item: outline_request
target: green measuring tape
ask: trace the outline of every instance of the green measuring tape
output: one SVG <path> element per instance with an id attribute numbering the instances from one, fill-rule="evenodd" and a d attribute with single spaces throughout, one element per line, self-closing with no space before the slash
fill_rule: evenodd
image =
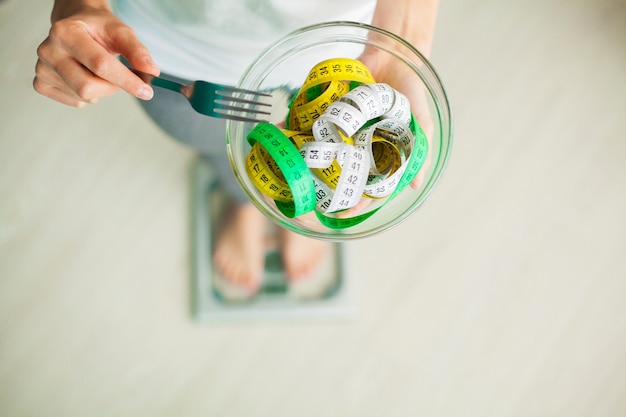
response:
<path id="1" fill-rule="evenodd" d="M 253 147 L 256 142 L 265 149 L 269 155 L 276 163 L 287 183 L 292 194 L 292 201 L 284 201 L 276 200 L 277 207 L 286 217 L 293 218 L 312 211 L 315 206 L 315 188 L 312 175 L 296 147 L 283 133 L 278 127 L 268 123 L 259 123 L 247 136 L 248 141 Z M 268 172 L 262 169 L 260 164 L 256 165 L 252 164 L 252 170 L 248 169 L 248 173 L 252 175 L 254 184 L 264 183 L 263 176 Z"/>

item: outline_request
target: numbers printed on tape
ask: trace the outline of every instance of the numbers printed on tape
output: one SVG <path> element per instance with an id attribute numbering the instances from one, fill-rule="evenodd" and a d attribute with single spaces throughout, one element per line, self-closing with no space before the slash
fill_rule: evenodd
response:
<path id="1" fill-rule="evenodd" d="M 293 111 L 290 116 L 289 121 L 289 125 L 290 129 L 302 131 L 309 131 L 311 127 L 332 103 L 337 101 L 343 95 L 349 91 L 349 86 L 343 81 L 336 80 L 330 82 L 324 92 L 314 99 L 310 101 L 306 102 L 307 94 L 303 92 L 297 96 L 292 105 Z"/>
<path id="2" fill-rule="evenodd" d="M 382 105 L 379 100 L 379 94 L 368 83 L 357 87 L 341 97 L 341 101 L 352 104 L 365 116 L 368 121 L 384 114 Z"/>
<path id="3" fill-rule="evenodd" d="M 258 123 L 248 135 L 247 139 L 253 147 L 258 142 L 275 161 L 282 173 L 292 193 L 292 201 L 275 200 L 279 208 L 287 217 L 296 217 L 315 209 L 315 187 L 312 175 L 301 157 L 297 148 L 277 126 L 267 123 Z M 265 189 L 255 182 L 256 186 L 262 191 Z"/>
<path id="4" fill-rule="evenodd" d="M 341 170 L 338 160 L 333 160 L 335 156 L 332 149 L 323 149 L 320 158 L 325 161 L 332 160 L 329 167 L 324 164 L 324 168 L 313 168 L 311 169 L 317 178 L 321 179 L 324 184 L 334 189 L 338 183 Z M 290 140 L 300 149 L 300 153 L 303 159 L 306 159 L 306 149 L 302 149 L 304 145 L 315 141 L 313 137 L 309 135 L 304 135 L 298 132 L 289 131 L 285 131 L 285 133 Z"/>
<path id="5" fill-rule="evenodd" d="M 344 141 L 344 139 L 341 134 L 337 128 L 329 119 L 324 117 L 325 118 L 318 118 L 315 122 L 312 127 L 312 133 L 316 141 L 325 142 L 340 143 Z"/>
<path id="6" fill-rule="evenodd" d="M 293 199 L 292 194 L 287 183 L 279 178 L 269 166 L 265 157 L 259 144 L 255 143 L 247 158 L 247 172 L 256 184 L 261 186 L 260 189 L 263 193 L 273 199 L 285 202 L 289 202 Z"/>
<path id="7" fill-rule="evenodd" d="M 367 121 L 363 114 L 355 107 L 343 101 L 339 101 L 330 105 L 324 114 L 319 117 L 330 123 L 334 124 L 343 134 L 349 137 L 354 135 L 357 131 Z"/>
<path id="8" fill-rule="evenodd" d="M 335 58 L 320 62 L 310 71 L 302 88 L 304 91 L 316 85 L 335 80 L 345 80 L 354 81 L 362 83 L 376 83 L 368 68 L 357 60 L 344 58 Z"/>
<path id="9" fill-rule="evenodd" d="M 394 100 L 393 105 L 389 111 L 385 113 L 384 117 L 397 119 L 401 121 L 408 126 L 411 121 L 411 112 L 410 105 L 409 101 L 406 96 L 401 93 L 396 91 L 394 96 Z"/>
<path id="10" fill-rule="evenodd" d="M 353 146 L 347 154 L 348 155 L 344 162 L 341 175 L 330 205 L 328 212 L 333 212 L 347 209 L 356 206 L 360 200 L 367 178 L 367 173 L 369 169 L 369 155 L 364 146 Z"/>

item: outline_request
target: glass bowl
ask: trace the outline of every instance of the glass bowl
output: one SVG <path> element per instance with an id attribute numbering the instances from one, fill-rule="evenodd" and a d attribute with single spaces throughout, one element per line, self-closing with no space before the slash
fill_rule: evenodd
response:
<path id="1" fill-rule="evenodd" d="M 364 64 L 378 83 L 385 83 L 408 98 L 415 118 L 427 138 L 427 156 L 417 176 L 402 190 L 385 199 L 363 199 L 357 207 L 350 210 L 327 213 L 312 212 L 302 215 L 285 210 L 285 203 L 275 200 L 259 189 L 248 172 L 249 158 L 252 146 L 248 137 L 256 124 L 228 120 L 226 127 L 226 135 L 228 155 L 235 176 L 252 203 L 271 220 L 280 226 L 309 237 L 334 241 L 354 239 L 373 235 L 397 225 L 417 210 L 426 200 L 442 175 L 449 157 L 452 139 L 452 124 L 450 106 L 443 86 L 434 68 L 420 52 L 405 40 L 385 30 L 366 24 L 351 22 L 329 22 L 302 28 L 273 43 L 260 54 L 244 73 L 238 84 L 240 88 L 271 93 L 272 108 L 267 120 L 284 128 L 290 106 L 296 94 L 311 75 L 310 70 L 323 61 L 338 58 L 357 59 Z"/>

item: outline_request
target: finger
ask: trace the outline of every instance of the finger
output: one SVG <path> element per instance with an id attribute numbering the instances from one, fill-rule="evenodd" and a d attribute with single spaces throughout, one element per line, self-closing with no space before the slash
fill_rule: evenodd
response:
<path id="1" fill-rule="evenodd" d="M 120 87 L 113 83 L 94 74 L 78 62 L 73 59 L 65 59 L 57 68 L 58 74 L 68 86 L 71 91 L 76 94 L 77 98 L 92 103 L 103 97 L 107 97 L 113 95 L 119 91 Z"/>
<path id="2" fill-rule="evenodd" d="M 36 64 L 35 76 L 33 80 L 33 87 L 38 93 L 67 105 L 75 107 L 82 107 L 87 103 L 76 95 L 59 76 L 56 72 L 52 70 L 39 59 Z"/>
<path id="3" fill-rule="evenodd" d="M 416 190 L 422 185 L 425 175 L 424 170 L 427 166 L 427 164 L 424 164 L 424 165 L 416 177 L 413 179 L 409 185 L 411 189 Z"/>
<path id="4" fill-rule="evenodd" d="M 139 40 L 132 29 L 128 26 L 122 25 L 115 30 L 111 30 L 109 34 L 111 42 L 111 47 L 115 53 L 119 53 L 130 63 L 131 67 L 155 76 L 160 75 L 160 69 L 154 62 L 149 51 Z"/>
<path id="5" fill-rule="evenodd" d="M 69 90 L 65 82 L 60 78 L 58 74 L 54 71 L 40 59 L 36 62 L 35 71 L 35 77 L 39 83 L 43 83 L 48 84 L 57 88 L 65 89 Z"/>
<path id="6" fill-rule="evenodd" d="M 77 99 L 74 95 L 62 90 L 51 84 L 44 82 L 40 78 L 36 76 L 33 81 L 33 87 L 38 93 L 63 104 L 74 107 L 84 107 L 87 103 L 84 101 Z"/>
<path id="7" fill-rule="evenodd" d="M 118 91 L 119 87 L 95 75 L 74 58 L 58 40 L 51 36 L 46 39 L 38 48 L 37 53 L 39 58 L 36 67 L 36 73 L 38 80 L 38 84 L 47 83 L 63 91 L 77 100 L 92 103 L 96 102 L 99 98 L 112 95 Z M 95 45 L 95 41 L 90 38 L 85 38 L 84 33 L 78 42 Z"/>
<path id="8" fill-rule="evenodd" d="M 353 207 L 341 212 L 337 212 L 337 218 L 349 218 L 354 217 L 360 213 L 364 209 L 369 206 L 372 202 L 372 200 L 368 198 L 363 198 Z"/>
<path id="9" fill-rule="evenodd" d="M 83 41 L 76 42 L 69 46 L 68 53 L 72 56 L 94 75 L 120 88 L 130 94 L 141 99 L 148 100 L 152 98 L 153 94 L 152 88 L 132 72 L 103 46 L 97 42 L 85 31 L 82 35 Z M 87 88 L 86 84 L 79 87 Z"/>
<path id="10" fill-rule="evenodd" d="M 59 60 L 56 68 L 52 68 L 40 60 L 36 67 L 36 72 L 37 76 L 40 81 L 51 85 L 77 100 L 89 103 L 96 103 L 100 98 L 112 95 L 119 91 L 118 87 L 94 75 L 71 57 L 67 57 Z"/>

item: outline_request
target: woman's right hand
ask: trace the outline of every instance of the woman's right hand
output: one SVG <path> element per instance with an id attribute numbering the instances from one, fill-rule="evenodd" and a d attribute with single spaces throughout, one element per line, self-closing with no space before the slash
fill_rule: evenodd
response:
<path id="1" fill-rule="evenodd" d="M 69 106 L 82 107 L 86 104 L 97 102 L 100 98 L 112 95 L 121 89 L 138 98 L 148 100 L 153 96 L 152 88 L 129 70 L 116 56 L 120 55 L 127 59 L 132 67 L 153 75 L 159 75 L 160 70 L 154 63 L 148 50 L 137 38 L 133 30 L 116 17 L 110 9 L 106 1 L 96 0 L 57 0 L 52 13 L 52 25 L 48 36 L 37 49 L 38 58 L 33 86 L 38 93 Z"/>

